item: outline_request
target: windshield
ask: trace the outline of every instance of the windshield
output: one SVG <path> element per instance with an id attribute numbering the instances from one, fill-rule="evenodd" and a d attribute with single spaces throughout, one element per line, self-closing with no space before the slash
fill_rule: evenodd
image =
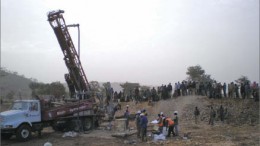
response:
<path id="1" fill-rule="evenodd" d="M 28 110 L 29 104 L 29 102 L 14 102 L 11 108 L 11 110 Z"/>

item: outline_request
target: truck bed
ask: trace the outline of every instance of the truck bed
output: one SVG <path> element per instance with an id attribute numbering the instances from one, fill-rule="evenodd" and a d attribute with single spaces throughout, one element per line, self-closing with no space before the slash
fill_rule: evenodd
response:
<path id="1" fill-rule="evenodd" d="M 94 99 L 84 99 L 86 100 L 81 100 L 77 102 L 69 103 L 64 104 L 66 105 L 61 105 L 57 107 L 52 107 L 44 109 L 42 109 L 42 121 L 48 121 L 57 119 L 61 117 L 71 116 L 72 115 L 79 112 L 87 110 L 93 110 L 93 107 L 96 105 Z"/>

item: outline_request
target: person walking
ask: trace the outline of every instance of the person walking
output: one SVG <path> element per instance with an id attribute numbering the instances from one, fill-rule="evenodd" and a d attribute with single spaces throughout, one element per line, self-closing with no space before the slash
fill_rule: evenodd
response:
<path id="1" fill-rule="evenodd" d="M 147 141 L 147 135 L 146 137 L 147 133 L 147 128 L 148 120 L 146 116 L 146 114 L 142 113 L 140 114 L 141 118 L 140 120 L 141 134 L 141 138 L 142 142 Z"/>
<path id="2" fill-rule="evenodd" d="M 198 120 L 200 113 L 200 112 L 198 108 L 199 107 L 195 107 L 194 115 L 195 117 L 195 124 L 199 123 L 198 122 Z"/>

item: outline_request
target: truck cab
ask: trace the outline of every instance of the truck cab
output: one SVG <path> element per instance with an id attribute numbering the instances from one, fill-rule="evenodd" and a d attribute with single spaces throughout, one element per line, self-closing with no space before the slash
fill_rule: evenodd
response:
<path id="1" fill-rule="evenodd" d="M 31 132 L 35 130 L 34 125 L 36 123 L 40 123 L 41 121 L 41 105 L 39 100 L 17 100 L 15 101 L 14 101 L 10 109 L 11 110 L 5 111 L 0 113 L 0 117 L 1 137 L 4 139 L 9 139 L 12 135 L 16 135 L 17 138 L 22 141 L 26 141 L 30 139 L 31 135 Z"/>

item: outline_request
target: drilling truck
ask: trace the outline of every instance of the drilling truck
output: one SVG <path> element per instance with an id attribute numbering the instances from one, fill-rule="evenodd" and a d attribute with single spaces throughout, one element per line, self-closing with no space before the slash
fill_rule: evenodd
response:
<path id="1" fill-rule="evenodd" d="M 50 106 L 43 100 L 39 98 L 38 99 L 18 100 L 14 101 L 12 106 L 9 111 L 0 112 L 1 139 L 8 139 L 15 135 L 18 140 L 23 141 L 27 141 L 32 137 L 32 132 L 36 132 L 40 135 L 44 127 L 51 126 L 54 130 L 59 131 L 88 131 L 98 126 L 104 116 L 104 112 L 99 106 L 95 99 L 95 93 L 91 89 L 90 85 L 80 62 L 79 55 L 76 50 L 64 19 L 63 16 L 64 10 L 58 10 L 56 11 L 52 11 L 48 13 L 48 20 L 57 38 L 59 44 L 64 56 L 65 65 L 67 66 L 68 72 L 65 76 L 65 79 L 68 85 L 70 93 L 71 98 L 73 102 L 69 101 L 65 103 L 55 107 Z"/>

